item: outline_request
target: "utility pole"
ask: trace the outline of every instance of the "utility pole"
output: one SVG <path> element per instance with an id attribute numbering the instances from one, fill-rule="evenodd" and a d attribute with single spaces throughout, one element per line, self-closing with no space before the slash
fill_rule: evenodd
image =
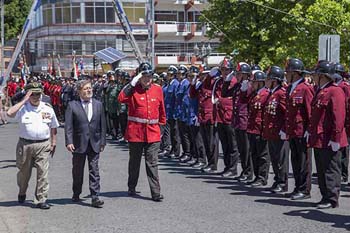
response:
<path id="1" fill-rule="evenodd" d="M 1 55 L 0 53 L 1 59 L 1 65 L 0 63 L 1 69 L 1 77 L 5 76 L 4 75 L 5 66 L 4 57 L 4 0 L 1 0 Z"/>

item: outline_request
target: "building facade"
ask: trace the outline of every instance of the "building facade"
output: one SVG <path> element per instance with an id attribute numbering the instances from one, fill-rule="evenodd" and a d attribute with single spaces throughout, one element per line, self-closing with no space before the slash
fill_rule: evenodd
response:
<path id="1" fill-rule="evenodd" d="M 67 76 L 73 66 L 71 53 L 75 50 L 76 60 L 84 64 L 84 71 L 93 71 L 93 53 L 108 47 L 112 47 L 124 52 L 128 56 L 120 62 L 119 66 L 125 69 L 134 69 L 138 64 L 135 58 L 130 45 L 126 38 L 113 7 L 112 1 L 93 0 L 42 0 L 42 4 L 32 23 L 32 27 L 28 34 L 25 47 L 26 54 L 30 61 L 29 67 L 36 72 L 45 71 L 53 65 L 57 71 L 58 64 L 63 75 Z M 199 22 L 200 13 L 208 4 L 206 0 L 189 1 L 173 0 L 153 0 L 154 8 L 154 43 L 154 62 L 156 67 L 166 67 L 170 65 L 188 64 L 195 61 L 200 64 L 202 59 L 194 59 L 194 50 L 196 46 L 202 49 L 210 47 L 210 54 L 206 60 L 209 65 L 215 65 L 223 58 L 223 54 L 217 54 L 218 41 L 210 41 L 205 36 L 206 26 Z M 153 21 L 148 18 L 149 0 L 122 0 L 123 8 L 130 22 L 133 32 L 141 51 L 146 56 L 150 49 L 148 41 L 149 23 Z"/>

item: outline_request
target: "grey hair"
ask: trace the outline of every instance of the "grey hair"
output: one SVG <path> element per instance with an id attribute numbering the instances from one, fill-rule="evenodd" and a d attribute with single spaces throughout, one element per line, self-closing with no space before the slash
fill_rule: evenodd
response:
<path id="1" fill-rule="evenodd" d="M 78 91 L 79 91 L 86 85 L 90 83 L 91 85 L 91 81 L 89 80 L 81 80 L 77 82 L 76 85 Z"/>

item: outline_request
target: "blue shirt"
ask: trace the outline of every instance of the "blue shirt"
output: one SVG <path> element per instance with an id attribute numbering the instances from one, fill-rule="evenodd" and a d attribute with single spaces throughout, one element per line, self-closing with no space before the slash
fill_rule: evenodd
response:
<path id="1" fill-rule="evenodd" d="M 167 119 L 177 119 L 176 117 L 175 110 L 176 92 L 177 88 L 178 90 L 179 83 L 177 79 L 175 78 L 171 80 L 171 82 L 165 87 L 163 87 L 164 95 L 164 99 L 166 115 Z"/>

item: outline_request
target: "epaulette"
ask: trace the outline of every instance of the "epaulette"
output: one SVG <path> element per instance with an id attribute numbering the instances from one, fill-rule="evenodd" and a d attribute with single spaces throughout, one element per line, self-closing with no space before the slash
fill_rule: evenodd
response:
<path id="1" fill-rule="evenodd" d="M 45 105 L 51 108 L 53 108 L 53 106 L 49 103 L 45 102 Z"/>

